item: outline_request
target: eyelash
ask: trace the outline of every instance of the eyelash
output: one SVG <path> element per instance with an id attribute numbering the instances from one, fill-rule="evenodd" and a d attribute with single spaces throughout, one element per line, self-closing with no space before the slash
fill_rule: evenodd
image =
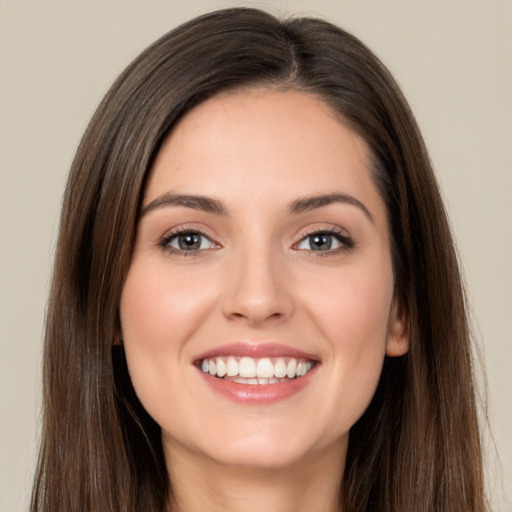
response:
<path id="1" fill-rule="evenodd" d="M 347 251 L 353 248 L 355 244 L 354 240 L 340 231 L 334 228 L 326 229 L 314 229 L 302 236 L 299 242 L 293 245 L 295 250 L 313 253 L 308 256 L 318 256 L 323 257 L 336 255 L 342 252 Z M 212 246 L 219 246 L 209 236 L 201 230 L 196 228 L 192 229 L 183 227 L 173 231 L 165 236 L 158 245 L 163 249 L 168 252 L 178 256 L 187 257 L 196 256 L 202 252 L 213 248 L 185 250 L 172 247 L 170 243 L 182 235 L 195 235 L 206 238 Z M 316 251 L 312 249 L 299 249 L 298 246 L 303 243 L 309 238 L 317 235 L 324 235 L 332 237 L 342 245 L 334 249 L 320 250 Z"/>
<path id="2" fill-rule="evenodd" d="M 326 257 L 333 256 L 352 249 L 355 245 L 354 241 L 350 236 L 346 235 L 336 228 L 329 228 L 325 229 L 313 229 L 305 234 L 298 243 L 293 246 L 296 248 L 302 243 L 306 241 L 307 239 L 316 235 L 324 235 L 332 237 L 338 242 L 339 242 L 341 246 L 333 249 L 321 250 L 316 251 L 312 249 L 298 249 L 312 254 L 308 254 L 308 256 L 315 257 L 313 256 Z"/>
<path id="3" fill-rule="evenodd" d="M 183 227 L 175 230 L 165 236 L 158 245 L 167 252 L 171 253 L 178 256 L 187 257 L 196 256 L 203 251 L 213 248 L 204 249 L 186 250 L 175 248 L 169 245 L 172 241 L 182 235 L 195 235 L 206 238 L 212 246 L 219 246 L 211 238 L 211 237 L 199 229 L 195 228 L 194 229 Z"/>

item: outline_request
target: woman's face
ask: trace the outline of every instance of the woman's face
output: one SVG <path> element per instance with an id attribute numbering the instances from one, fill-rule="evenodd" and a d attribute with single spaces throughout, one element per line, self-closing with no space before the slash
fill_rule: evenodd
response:
<path id="1" fill-rule="evenodd" d="M 224 464 L 251 467 L 283 467 L 316 456 L 344 457 L 350 429 L 367 407 L 377 386 L 385 354 L 401 355 L 409 348 L 403 309 L 394 300 L 394 285 L 385 206 L 371 178 L 367 146 L 316 97 L 302 93 L 259 89 L 220 95 L 194 108 L 176 127 L 159 152 L 145 192 L 134 253 L 121 298 L 122 335 L 131 379 L 140 401 L 162 429 L 165 455 L 179 459 L 189 456 Z"/>

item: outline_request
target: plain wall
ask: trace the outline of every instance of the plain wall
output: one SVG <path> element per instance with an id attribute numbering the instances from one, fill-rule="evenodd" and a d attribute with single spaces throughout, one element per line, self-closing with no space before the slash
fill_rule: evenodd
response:
<path id="1" fill-rule="evenodd" d="M 71 159 L 91 114 L 112 81 L 137 53 L 159 36 L 186 19 L 211 9 L 243 2 L 180 1 L 4 1 L 0 0 L 0 308 L 2 315 L 0 326 L 0 511 L 26 510 L 35 459 L 39 421 L 40 377 L 43 320 L 61 198 Z M 501 474 L 490 444 L 489 480 L 496 512 L 512 511 L 502 491 L 512 497 L 512 389 L 512 169 L 512 65 L 512 1 L 358 1 L 299 0 L 250 3 L 279 14 L 300 13 L 324 17 L 356 34 L 378 54 L 396 76 L 412 106 L 429 147 L 447 203 L 466 275 L 470 302 L 487 368 L 491 425 L 503 467 Z"/>

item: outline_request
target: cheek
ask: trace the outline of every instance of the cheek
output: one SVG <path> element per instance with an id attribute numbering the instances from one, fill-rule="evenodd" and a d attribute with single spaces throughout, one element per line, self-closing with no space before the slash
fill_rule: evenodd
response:
<path id="1" fill-rule="evenodd" d="M 379 268 L 374 272 L 366 272 L 345 274 L 338 279 L 339 285 L 333 289 L 331 293 L 317 293 L 310 300 L 312 316 L 323 337 L 327 340 L 330 353 L 327 362 L 329 366 L 329 386 L 335 406 L 343 420 L 342 427 L 348 429 L 358 420 L 369 404 L 375 392 L 380 376 L 385 355 L 390 307 L 392 302 L 393 287 L 392 272 L 386 268 Z"/>
<path id="2" fill-rule="evenodd" d="M 188 279 L 178 272 L 171 272 L 169 268 L 154 261 L 140 262 L 134 259 L 126 280 L 121 297 L 120 310 L 123 343 L 130 375 L 135 390 L 139 398 L 150 414 L 158 417 L 158 408 L 169 400 L 169 389 L 174 389 L 182 383 L 183 376 L 182 369 L 185 365 L 184 356 L 184 349 L 196 330 L 206 319 L 210 311 L 209 304 L 215 303 L 214 288 L 205 285 L 204 279 Z"/>
<path id="3" fill-rule="evenodd" d="M 163 265 L 139 265 L 136 260 L 131 268 L 126 281 L 121 298 L 121 323 L 125 342 L 132 339 L 134 344 L 139 345 L 147 350 L 166 350 L 171 346 L 175 349 L 193 334 L 194 329 L 207 313 L 203 306 L 213 300 L 211 287 L 207 286 L 203 278 L 187 278 L 175 271 L 171 271 Z"/>
<path id="4" fill-rule="evenodd" d="M 393 296 L 393 280 L 391 268 L 384 265 L 375 265 L 373 271 L 371 267 L 364 267 L 359 270 L 346 272 L 342 270 L 336 275 L 330 275 L 313 287 L 309 286 L 305 292 L 309 298 L 307 300 L 315 318 L 324 331 L 331 344 L 333 351 L 352 349 L 356 352 L 366 352 L 370 347 L 380 346 L 384 351 L 387 334 L 390 310 Z"/>

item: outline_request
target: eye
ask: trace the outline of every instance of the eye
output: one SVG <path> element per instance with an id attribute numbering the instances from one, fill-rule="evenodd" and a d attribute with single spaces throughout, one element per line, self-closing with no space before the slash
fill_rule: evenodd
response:
<path id="1" fill-rule="evenodd" d="M 205 235 L 197 231 L 183 231 L 169 235 L 162 241 L 161 246 L 178 252 L 194 252 L 214 248 L 218 246 Z"/>
<path id="2" fill-rule="evenodd" d="M 353 241 L 348 237 L 336 232 L 326 231 L 317 231 L 319 232 L 312 233 L 305 237 L 296 245 L 296 249 L 301 250 L 326 252 L 327 251 L 335 251 L 341 249 L 348 249 L 354 246 Z"/>

